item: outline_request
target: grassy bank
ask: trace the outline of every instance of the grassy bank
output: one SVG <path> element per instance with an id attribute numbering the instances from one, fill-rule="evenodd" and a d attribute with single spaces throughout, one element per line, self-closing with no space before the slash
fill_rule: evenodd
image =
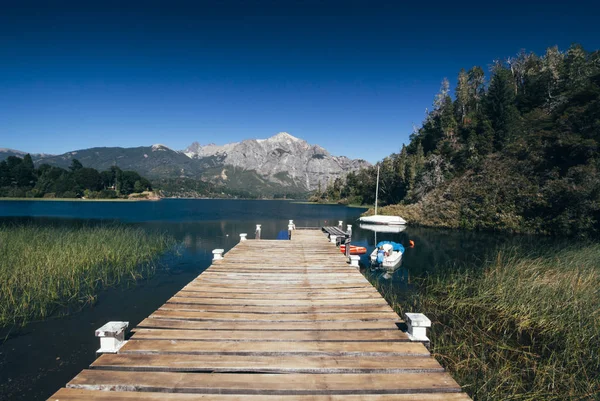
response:
<path id="1" fill-rule="evenodd" d="M 43 227 L 34 225 L 14 226 L 0 226 L 0 327 L 10 324 L 19 324 L 32 320 L 45 318 L 63 307 L 83 305 L 94 301 L 97 293 L 101 288 L 117 284 L 126 279 L 136 279 L 154 269 L 154 263 L 159 255 L 174 245 L 174 240 L 162 234 L 149 234 L 142 230 L 120 225 L 72 228 Z"/>
<path id="2" fill-rule="evenodd" d="M 465 269 L 422 279 L 418 293 L 406 301 L 390 300 L 399 313 L 417 311 L 427 314 L 434 323 L 430 337 L 432 341 L 432 352 L 471 396 L 477 400 L 585 400 L 600 399 L 600 259 L 600 245 L 589 245 L 578 248 L 559 250 L 549 250 L 542 256 L 522 256 L 514 249 L 502 252 L 482 270 Z"/>

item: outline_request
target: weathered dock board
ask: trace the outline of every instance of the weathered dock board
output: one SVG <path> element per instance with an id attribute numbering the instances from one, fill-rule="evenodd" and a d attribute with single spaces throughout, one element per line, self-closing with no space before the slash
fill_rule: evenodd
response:
<path id="1" fill-rule="evenodd" d="M 194 400 L 231 401 L 386 401 L 390 400 L 461 401 L 470 399 L 444 370 L 421 343 L 409 341 L 407 335 L 398 329 L 399 318 L 379 294 L 357 270 L 347 265 L 343 255 L 319 230 L 295 230 L 291 241 L 250 240 L 241 242 L 228 252 L 223 260 L 219 260 L 135 328 L 133 336 L 116 354 L 103 354 L 49 400 L 160 400 L 175 401 Z"/>

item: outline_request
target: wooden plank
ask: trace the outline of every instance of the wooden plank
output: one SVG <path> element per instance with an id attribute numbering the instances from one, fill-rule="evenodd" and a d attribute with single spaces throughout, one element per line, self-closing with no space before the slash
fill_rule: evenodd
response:
<path id="1" fill-rule="evenodd" d="M 358 298 L 373 298 L 382 299 L 380 294 L 376 292 L 363 290 L 358 291 L 354 290 L 341 291 L 337 290 L 321 290 L 276 292 L 272 291 L 258 291 L 251 289 L 243 291 L 232 291 L 228 289 L 218 288 L 203 288 L 199 286 L 193 289 L 187 286 L 176 295 L 182 296 L 217 297 L 232 299 L 240 298 L 277 299 L 335 299 Z"/>
<path id="2" fill-rule="evenodd" d="M 264 284 L 259 286 L 241 283 L 237 284 L 221 283 L 209 283 L 211 282 L 202 283 L 195 281 L 186 286 L 185 289 L 194 289 L 202 291 L 207 290 L 221 292 L 242 292 L 261 293 L 294 292 L 298 292 L 302 293 L 314 291 L 319 292 L 336 292 L 340 293 L 350 290 L 353 292 L 368 293 L 375 291 L 372 287 L 366 289 L 367 283 L 347 284 L 343 283 L 339 284 L 327 284 L 319 285 L 318 283 L 312 284 L 298 284 L 286 285 Z"/>
<path id="3" fill-rule="evenodd" d="M 91 368 L 122 371 L 171 371 L 233 373 L 317 373 L 325 374 L 339 373 L 369 373 L 442 372 L 443 370 L 436 360 L 431 357 L 412 357 L 400 358 L 393 356 L 364 356 L 360 358 L 343 356 L 332 357 L 287 355 L 274 357 L 269 356 L 211 355 L 195 355 L 105 354 L 92 363 Z"/>
<path id="4" fill-rule="evenodd" d="M 340 306 L 369 306 L 373 305 L 388 306 L 387 302 L 381 298 L 369 297 L 371 298 L 346 298 L 342 299 L 336 298 L 314 299 L 310 298 L 304 299 L 271 299 L 262 297 L 253 299 L 241 298 L 228 298 L 202 297 L 191 295 L 187 292 L 182 295 L 181 292 L 174 296 L 167 302 L 176 303 L 201 304 L 208 305 L 226 305 L 249 306 L 269 306 L 275 304 L 279 306 L 307 306 L 322 307 L 339 305 Z"/>
<path id="5" fill-rule="evenodd" d="M 388 313 L 394 313 L 389 305 L 335 305 L 331 306 L 319 305 L 306 305 L 302 306 L 290 305 L 280 305 L 276 303 L 269 305 L 214 305 L 181 301 L 169 301 L 162 306 L 159 310 L 179 310 L 205 312 L 226 312 L 276 314 L 283 314 L 332 313 L 339 314 L 352 312 L 371 313 L 377 313 L 381 312 Z"/>
<path id="6" fill-rule="evenodd" d="M 161 393 L 126 391 L 98 391 L 69 388 L 63 388 L 49 398 L 49 401 L 133 401 L 207 401 L 467 401 L 471 399 L 463 393 L 448 393 L 442 394 L 438 393 L 424 394 L 360 395 L 240 395 L 218 394 Z"/>
<path id="7" fill-rule="evenodd" d="M 356 331 L 337 330 L 323 331 L 252 331 L 246 330 L 228 331 L 224 332 L 213 330 L 160 329 L 136 329 L 134 340 L 141 340 L 154 339 L 161 340 L 165 339 L 180 340 L 203 340 L 226 341 L 365 341 L 369 342 L 380 341 L 391 342 L 404 341 L 408 341 L 408 336 L 403 332 L 399 330 L 372 330 L 367 333 Z"/>
<path id="8" fill-rule="evenodd" d="M 406 356 L 430 356 L 429 352 L 421 343 L 407 342 L 359 342 L 325 341 L 303 342 L 282 341 L 278 342 L 266 341 L 243 342 L 237 341 L 212 341 L 168 340 L 137 340 L 134 336 L 118 351 L 123 354 L 132 353 L 193 354 L 197 355 L 208 354 L 253 355 L 268 355 L 272 356 L 294 354 L 306 355 L 313 354 L 336 356 L 345 355 L 364 356 L 385 355 Z"/>
<path id="9" fill-rule="evenodd" d="M 134 390 L 139 391 L 174 392 L 216 394 L 306 395 L 383 394 L 450 392 L 459 392 L 460 388 L 449 375 L 442 373 L 406 373 L 384 374 L 287 374 L 283 380 L 280 374 L 224 374 L 220 373 L 204 374 L 165 372 L 131 372 L 121 371 L 117 372 L 93 369 L 83 371 L 68 383 L 68 387 L 75 388 L 116 391 Z"/>
<path id="10" fill-rule="evenodd" d="M 235 321 L 205 321 L 174 319 L 164 319 L 151 317 L 143 320 L 138 326 L 140 328 L 154 328 L 198 330 L 229 331 L 243 330 L 260 331 L 331 331 L 343 330 L 359 332 L 378 330 L 390 330 L 397 331 L 398 328 L 396 324 L 387 320 L 379 321 L 346 321 L 336 322 L 334 326 L 328 321 L 281 322 L 249 321 L 251 322 Z M 364 334 L 368 337 L 368 332 Z"/>
<path id="11" fill-rule="evenodd" d="M 285 314 L 249 313 L 219 312 L 204 312 L 173 310 L 165 310 L 160 308 L 150 316 L 152 317 L 176 319 L 201 320 L 226 321 L 264 321 L 281 322 L 324 321 L 332 321 L 330 322 L 360 320 L 364 321 L 371 320 L 399 321 L 399 317 L 395 313 L 391 312 L 387 313 L 383 312 L 369 313 L 354 312 L 336 313 L 289 313 Z"/>

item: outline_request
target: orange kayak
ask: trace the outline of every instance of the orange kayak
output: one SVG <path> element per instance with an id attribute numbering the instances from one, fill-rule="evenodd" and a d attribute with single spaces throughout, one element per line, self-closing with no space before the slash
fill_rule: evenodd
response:
<path id="1" fill-rule="evenodd" d="M 364 247 L 354 246 L 356 245 L 350 245 L 350 254 L 353 255 L 358 255 L 367 253 L 367 249 Z M 345 244 L 343 244 L 339 246 L 342 253 L 345 253 Z"/>

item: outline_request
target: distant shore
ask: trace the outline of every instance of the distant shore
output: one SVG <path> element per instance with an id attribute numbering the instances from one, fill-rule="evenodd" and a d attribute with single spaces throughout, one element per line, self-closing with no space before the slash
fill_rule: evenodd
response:
<path id="1" fill-rule="evenodd" d="M 152 199 L 144 198 L 124 199 L 126 198 L 106 199 L 94 199 L 72 198 L 16 198 L 8 197 L 4 198 L 0 197 L 0 201 L 59 201 L 64 202 L 68 201 L 95 202 L 127 202 L 150 201 L 157 201 L 161 199 L 161 198 Z"/>

